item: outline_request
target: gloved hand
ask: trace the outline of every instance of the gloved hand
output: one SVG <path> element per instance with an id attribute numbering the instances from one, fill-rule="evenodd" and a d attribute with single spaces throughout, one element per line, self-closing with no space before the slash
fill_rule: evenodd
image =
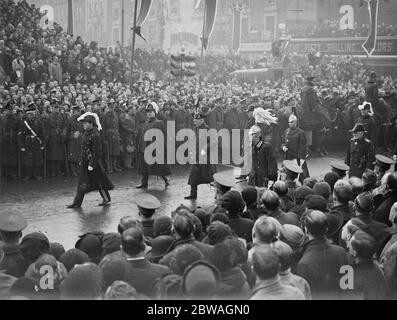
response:
<path id="1" fill-rule="evenodd" d="M 287 152 L 288 150 L 289 149 L 285 146 L 282 147 L 283 152 Z"/>
<path id="2" fill-rule="evenodd" d="M 88 171 L 90 171 L 90 172 L 94 170 L 95 169 L 91 166 L 88 166 Z"/>
<path id="3" fill-rule="evenodd" d="M 27 150 L 25 148 L 21 148 L 21 152 L 25 152 Z"/>

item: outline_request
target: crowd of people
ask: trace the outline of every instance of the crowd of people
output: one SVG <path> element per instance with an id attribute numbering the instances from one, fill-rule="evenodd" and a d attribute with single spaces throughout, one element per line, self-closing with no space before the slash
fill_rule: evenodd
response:
<path id="1" fill-rule="evenodd" d="M 241 192 L 236 190 L 233 178 L 221 173 L 215 174 L 216 200 L 212 207 L 192 210 L 182 205 L 169 215 L 158 216 L 155 211 L 162 206 L 157 198 L 146 193 L 136 197 L 140 217 L 125 216 L 120 221 L 116 231 L 106 234 L 96 229 L 77 238 L 75 248 L 65 248 L 39 232 L 24 234 L 27 223 L 22 214 L 5 212 L 0 215 L 0 235 L 3 244 L 0 248 L 0 299 L 71 299 L 144 300 L 195 299 L 222 300 L 239 299 L 266 300 L 355 299 L 395 299 L 397 295 L 396 237 L 397 219 L 397 172 L 387 173 L 378 180 L 374 171 L 366 171 L 361 177 L 344 178 L 343 164 L 333 163 L 333 168 L 320 181 L 310 178 L 305 180 L 302 186 L 298 186 L 296 168 L 290 163 L 285 163 L 287 174 L 270 188 L 245 187 Z M 350 282 L 340 280 L 346 275 Z"/>
<path id="2" fill-rule="evenodd" d="M 304 25 L 302 24 L 294 27 L 293 29 L 289 30 L 289 33 L 292 38 L 300 38 L 304 35 L 305 38 L 326 38 L 349 37 L 367 37 L 369 33 L 369 24 L 362 24 L 361 26 L 356 22 L 353 29 L 349 28 L 341 31 L 340 25 L 340 21 L 336 20 L 326 20 L 316 25 Z M 387 25 L 386 23 L 378 24 L 378 36 L 383 36 L 388 37 L 397 35 L 397 25 Z"/>

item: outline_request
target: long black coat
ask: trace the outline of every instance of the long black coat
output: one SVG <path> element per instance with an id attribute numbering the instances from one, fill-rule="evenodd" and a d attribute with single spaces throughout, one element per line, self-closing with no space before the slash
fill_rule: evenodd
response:
<path id="1" fill-rule="evenodd" d="M 27 122 L 31 128 L 35 133 L 37 137 L 32 134 L 32 133 L 25 124 L 23 119 L 20 123 L 20 133 L 18 137 L 18 143 L 21 150 L 23 148 L 27 151 L 21 152 L 21 164 L 25 166 L 43 166 L 43 153 L 41 149 L 45 144 L 44 130 L 43 123 L 37 119 L 27 120 Z"/>
<path id="2" fill-rule="evenodd" d="M 209 145 L 201 147 L 199 145 L 199 138 L 197 138 L 196 151 L 196 164 L 192 164 L 191 167 L 188 182 L 189 185 L 195 185 L 208 184 L 214 181 L 213 176 L 216 172 L 216 166 L 211 164 L 210 163 L 210 149 Z M 204 148 L 207 156 L 207 164 L 199 164 L 200 154 Z M 195 129 L 196 135 L 194 136 L 199 137 L 199 129 L 209 129 L 209 126 L 204 125 Z"/>
<path id="3" fill-rule="evenodd" d="M 138 141 L 138 173 L 142 175 L 147 174 L 157 176 L 167 176 L 171 175 L 171 171 L 169 166 L 167 163 L 167 150 L 166 146 L 168 141 L 165 127 L 163 121 L 155 119 L 154 120 L 145 122 L 142 129 L 139 134 Z M 163 163 L 161 164 L 156 163 L 148 165 L 144 158 L 145 150 L 148 146 L 152 144 L 152 141 L 145 141 L 144 138 L 147 131 L 152 129 L 157 129 L 162 131 L 164 136 L 164 144 L 163 154 L 157 155 L 162 158 Z"/>
<path id="4" fill-rule="evenodd" d="M 95 190 L 111 190 L 115 188 L 106 174 L 105 170 L 104 170 L 101 158 L 102 152 L 102 144 L 101 137 L 98 130 L 95 128 L 84 133 L 82 143 L 82 151 L 80 159 L 81 169 L 79 178 L 78 187 L 81 192 L 88 193 Z M 94 167 L 93 171 L 88 170 L 89 166 Z"/>
<path id="5" fill-rule="evenodd" d="M 372 142 L 366 139 L 354 140 L 352 139 L 349 144 L 345 163 L 350 167 L 349 175 L 350 177 L 354 176 L 360 178 L 366 169 L 373 169 L 373 164 L 375 161 L 374 148 Z"/>

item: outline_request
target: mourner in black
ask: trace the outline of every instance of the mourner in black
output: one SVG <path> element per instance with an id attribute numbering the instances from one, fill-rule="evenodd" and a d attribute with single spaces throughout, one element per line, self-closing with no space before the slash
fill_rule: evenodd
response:
<path id="1" fill-rule="evenodd" d="M 375 160 L 374 151 L 374 147 L 371 141 L 364 137 L 365 133 L 365 129 L 363 124 L 356 124 L 352 131 L 353 133 L 353 138 L 350 142 L 345 162 L 350 167 L 349 176 L 361 178 L 363 173 L 364 173 L 365 169 L 373 169 L 373 164 Z"/>
<path id="2" fill-rule="evenodd" d="M 145 151 L 146 147 L 150 145 L 153 141 L 145 141 L 145 136 L 146 132 L 152 129 L 157 129 L 162 131 L 164 135 L 164 141 L 167 141 L 166 129 L 165 129 L 163 121 L 157 119 L 155 115 L 159 113 L 159 109 L 156 103 L 152 102 L 146 106 L 146 113 L 147 117 L 145 121 L 142 125 L 143 126 L 139 133 L 138 142 L 138 173 L 142 175 L 141 184 L 136 189 L 147 189 L 148 185 L 149 175 L 161 176 L 164 181 L 167 188 L 170 183 L 168 178 L 171 174 L 170 166 L 166 163 L 167 161 L 167 152 L 165 147 L 164 149 L 164 154 L 160 155 L 163 159 L 164 162 L 162 164 L 156 163 L 148 165 L 145 159 Z"/>
<path id="3" fill-rule="evenodd" d="M 206 115 L 202 113 L 195 113 L 193 121 L 195 128 L 196 145 L 195 152 L 196 152 L 195 159 L 195 163 L 191 165 L 188 183 L 191 187 L 191 191 L 189 196 L 185 197 L 186 200 L 196 200 L 197 198 L 198 186 L 202 184 L 209 184 L 214 181 L 213 176 L 216 172 L 216 168 L 215 164 L 211 164 L 210 153 L 210 147 L 208 139 L 206 145 L 200 146 L 200 137 L 203 133 L 206 135 L 209 128 L 205 123 L 205 119 Z M 200 165 L 200 158 L 206 159 L 206 163 Z M 214 152 L 218 152 L 217 148 Z"/>
<path id="4" fill-rule="evenodd" d="M 109 191 L 115 188 L 107 176 L 101 160 L 102 148 L 102 144 L 101 137 L 99 133 L 100 126 L 99 119 L 92 114 L 85 114 L 78 120 L 83 122 L 84 132 L 82 144 L 82 151 L 80 161 L 80 172 L 77 192 L 73 204 L 67 207 L 70 209 L 80 208 L 84 199 L 85 194 L 95 190 L 99 191 L 103 201 L 99 206 L 108 206 L 111 201 Z"/>

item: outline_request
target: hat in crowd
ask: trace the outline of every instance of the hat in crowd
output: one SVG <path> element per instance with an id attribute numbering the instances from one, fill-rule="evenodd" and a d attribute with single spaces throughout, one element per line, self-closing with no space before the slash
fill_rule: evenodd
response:
<path id="1" fill-rule="evenodd" d="M 153 228 L 153 236 L 155 237 L 163 235 L 169 235 L 171 234 L 172 224 L 172 220 L 170 217 L 166 216 L 162 216 L 154 219 Z"/>
<path id="2" fill-rule="evenodd" d="M 356 133 L 359 132 L 366 132 L 365 127 L 362 123 L 357 123 L 354 127 L 350 132 Z"/>
<path id="3" fill-rule="evenodd" d="M 280 233 L 280 239 L 288 244 L 294 249 L 300 246 L 304 243 L 305 239 L 305 235 L 302 229 L 297 226 L 288 224 L 286 224 L 281 226 Z"/>
<path id="4" fill-rule="evenodd" d="M 103 257 L 104 256 L 120 250 L 121 242 L 121 235 L 118 233 L 107 233 L 109 234 L 105 234 L 102 240 Z"/>
<path id="5" fill-rule="evenodd" d="M 79 249 L 86 253 L 90 258 L 91 262 L 92 261 L 99 259 L 102 255 L 103 251 L 102 244 L 104 233 L 100 232 L 95 232 L 91 233 L 87 233 L 79 237 L 81 238 L 76 242 L 75 247 L 77 249 Z"/>
<path id="6" fill-rule="evenodd" d="M 330 165 L 340 176 L 342 179 L 346 174 L 346 172 L 350 170 L 350 167 L 347 165 L 339 161 L 332 161 L 331 160 Z"/>
<path id="7" fill-rule="evenodd" d="M 150 194 L 146 193 L 137 196 L 135 201 L 138 207 L 140 207 L 144 209 L 153 210 L 159 209 L 161 206 L 161 204 L 159 200 L 154 196 Z"/>
<path id="8" fill-rule="evenodd" d="M 90 260 L 89 256 L 84 252 L 78 249 L 73 248 L 67 251 L 64 254 L 63 253 L 59 259 L 59 263 L 60 262 L 64 265 L 67 270 L 68 271 L 69 271 L 76 265 L 85 264 L 83 263 L 88 263 Z"/>
<path id="9" fill-rule="evenodd" d="M 319 195 L 323 197 L 327 200 L 330 198 L 331 194 L 331 190 L 330 185 L 326 182 L 318 182 L 320 183 L 316 183 L 313 189 L 313 194 L 315 195 Z"/>
<path id="10" fill-rule="evenodd" d="M 327 210 L 327 206 L 328 202 L 327 201 L 323 196 L 317 195 L 309 195 L 311 196 L 307 196 L 304 202 L 304 206 L 308 209 L 321 211 L 322 212 L 326 212 Z"/>
<path id="11" fill-rule="evenodd" d="M 157 104 L 154 102 L 152 102 L 148 104 L 145 109 L 147 113 L 148 112 L 152 111 L 155 112 L 157 114 L 159 112 L 159 108 Z"/>
<path id="12" fill-rule="evenodd" d="M 183 275 L 187 267 L 196 261 L 203 260 L 205 257 L 197 247 L 191 244 L 185 244 L 178 247 L 174 250 L 174 256 L 175 258 L 171 261 L 170 268 L 174 273 L 179 275 Z"/>
<path id="13" fill-rule="evenodd" d="M 375 187 L 377 180 L 377 176 L 375 172 L 367 169 L 362 175 L 362 179 L 365 191 L 370 190 Z"/>
<path id="14" fill-rule="evenodd" d="M 25 229 L 27 226 L 27 221 L 22 214 L 21 214 L 17 212 L 12 212 L 8 211 L 0 214 L 0 231 L 15 232 L 21 231 Z"/>
<path id="15" fill-rule="evenodd" d="M 201 299 L 207 299 L 213 296 L 218 292 L 220 283 L 220 278 L 219 271 L 212 265 L 207 262 L 203 261 L 197 261 L 189 266 L 185 271 L 183 278 L 182 286 L 183 292 L 186 296 L 190 298 Z"/>
<path id="16" fill-rule="evenodd" d="M 306 186 L 312 189 L 313 189 L 315 185 L 316 185 L 318 181 L 314 178 L 312 177 L 308 177 L 303 180 L 303 186 Z"/>
<path id="17" fill-rule="evenodd" d="M 224 187 L 228 188 L 232 188 L 236 185 L 234 177 L 230 175 L 220 173 L 216 173 L 213 177 L 215 182 L 216 183 L 221 186 Z"/>
<path id="18" fill-rule="evenodd" d="M 172 245 L 175 241 L 175 238 L 170 235 L 160 235 L 162 236 L 158 236 L 155 238 L 150 238 L 148 241 L 151 248 L 151 249 L 147 254 L 147 258 L 151 261 L 157 263 L 168 251 Z"/>
<path id="19" fill-rule="evenodd" d="M 224 194 L 221 200 L 221 204 L 223 208 L 224 208 L 229 212 L 234 212 L 236 213 L 241 211 L 244 210 L 245 204 L 240 192 L 232 190 Z"/>
<path id="20" fill-rule="evenodd" d="M 44 253 L 48 253 L 50 249 L 50 244 L 48 238 L 43 234 L 38 232 L 34 232 L 26 235 L 22 239 L 20 245 L 20 249 L 24 258 L 31 263 L 35 261 L 40 255 Z"/>
<path id="21" fill-rule="evenodd" d="M 304 172 L 303 171 L 295 162 L 288 160 L 284 160 L 283 162 L 283 166 L 289 171 L 292 173 L 296 174 L 300 174 Z"/>
<path id="22" fill-rule="evenodd" d="M 118 230 L 121 235 L 124 231 L 134 227 L 140 226 L 141 224 L 141 222 L 135 218 L 131 216 L 121 217 L 118 227 Z"/>
<path id="23" fill-rule="evenodd" d="M 98 297 L 101 291 L 102 277 L 102 273 L 100 268 L 96 265 L 92 263 L 87 263 L 87 264 L 75 266 L 68 274 L 60 286 L 61 299 L 66 300 L 87 300 L 94 299 Z"/>
<path id="24" fill-rule="evenodd" d="M 243 189 L 241 194 L 243 199 L 246 204 L 251 204 L 255 203 L 258 199 L 258 192 L 256 188 L 250 186 Z"/>
<path id="25" fill-rule="evenodd" d="M 182 277 L 178 275 L 174 274 L 166 274 L 156 280 L 151 290 L 150 296 L 154 299 L 160 300 L 161 299 L 165 300 L 180 299 L 182 294 Z"/>
<path id="26" fill-rule="evenodd" d="M 123 281 L 116 281 L 110 285 L 107 289 L 105 293 L 105 300 L 137 300 L 139 299 L 139 295 L 135 289 L 130 285 L 127 283 Z"/>
<path id="27" fill-rule="evenodd" d="M 310 187 L 306 186 L 300 186 L 302 187 L 298 187 L 295 191 L 294 198 L 295 202 L 303 202 L 307 196 L 312 195 L 313 195 L 313 191 Z"/>
<path id="28" fill-rule="evenodd" d="M 324 181 L 330 186 L 331 190 L 331 192 L 333 191 L 335 183 L 342 177 L 335 172 L 328 172 L 324 177 Z"/>
<path id="29" fill-rule="evenodd" d="M 395 162 L 391 159 L 385 156 L 377 154 L 375 157 L 376 159 L 376 165 L 384 171 L 388 171 Z"/>
<path id="30" fill-rule="evenodd" d="M 9 289 L 9 295 L 12 299 L 19 300 L 34 300 L 38 298 L 37 294 L 35 281 L 27 277 L 21 277 L 14 282 Z"/>
<path id="31" fill-rule="evenodd" d="M 52 242 L 51 244 L 50 242 L 50 247 L 49 254 L 53 256 L 58 260 L 59 260 L 60 256 L 65 253 L 65 249 L 62 244 Z"/>

